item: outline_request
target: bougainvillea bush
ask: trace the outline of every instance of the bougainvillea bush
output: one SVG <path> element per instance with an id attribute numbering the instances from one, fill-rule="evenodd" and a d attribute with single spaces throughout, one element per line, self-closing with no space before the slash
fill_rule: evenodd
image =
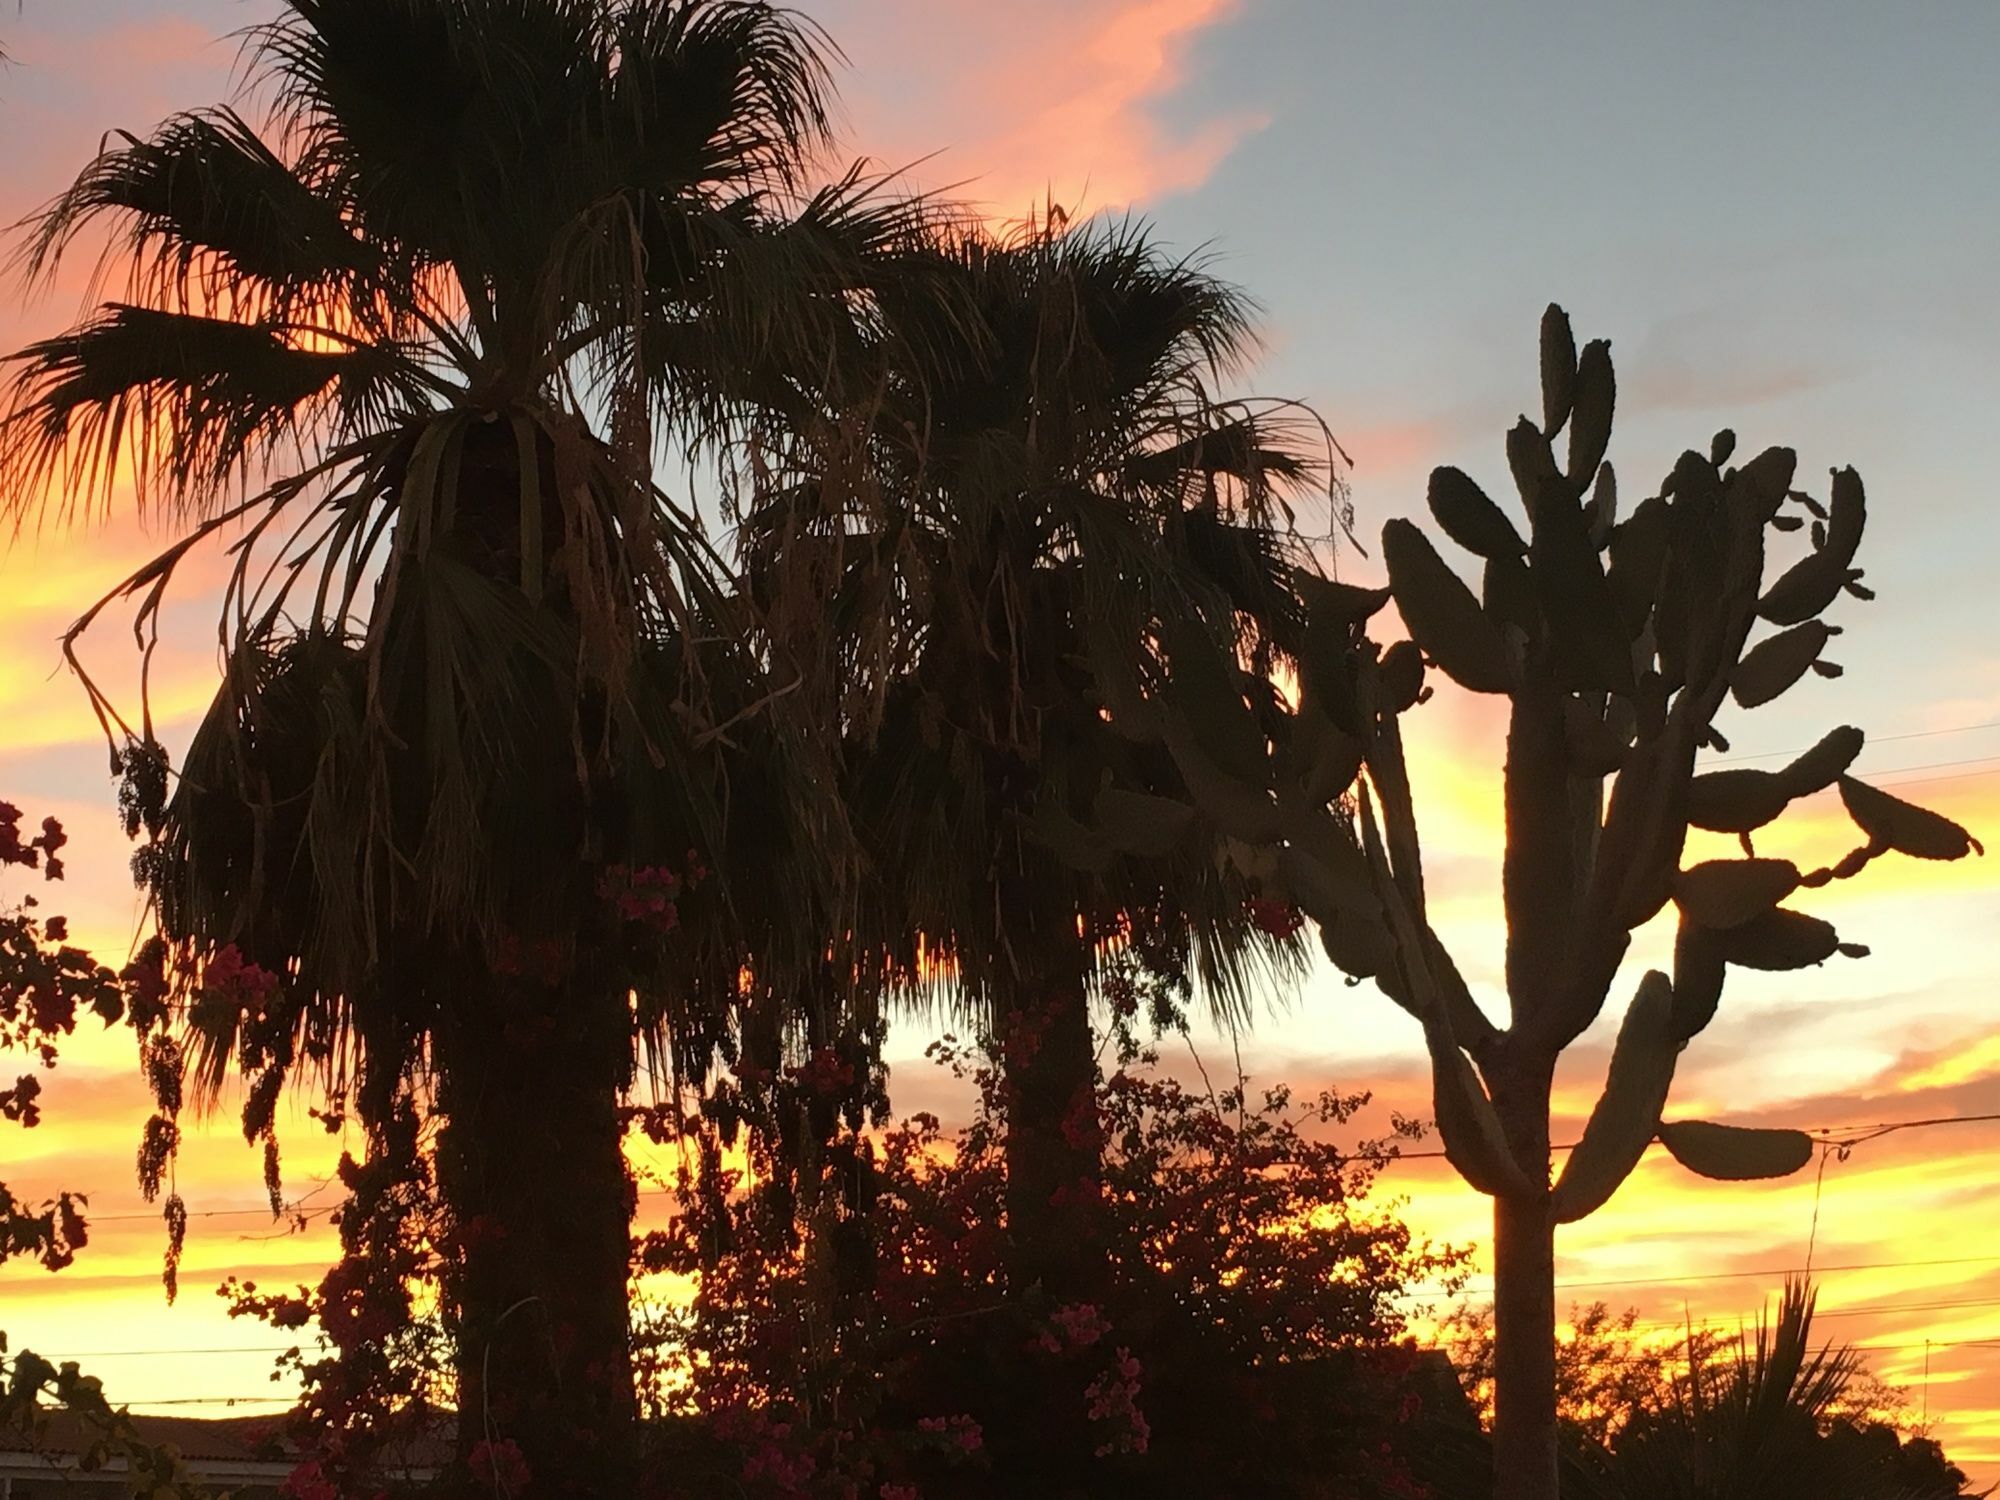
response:
<path id="1" fill-rule="evenodd" d="M 1401 1458 L 1421 1411 L 1397 1297 L 1414 1283 L 1455 1276 L 1460 1253 L 1421 1242 L 1369 1193 L 1393 1142 L 1369 1142 L 1350 1155 L 1325 1138 L 1354 1119 L 1369 1096 L 1189 1086 L 1128 1043 L 1118 1068 L 1098 1087 L 1096 1122 L 1106 1146 L 1102 1213 L 1111 1270 L 1098 1301 L 1061 1305 L 1006 1280 L 1003 1075 L 987 1050 L 944 1041 L 931 1054 L 976 1094 L 972 1122 L 949 1133 L 935 1115 L 917 1113 L 879 1131 L 837 1130 L 803 1169 L 699 1113 L 682 1120 L 689 1154 L 673 1225 L 640 1243 L 641 1268 L 690 1278 L 696 1295 L 658 1316 L 647 1372 L 661 1450 L 651 1466 L 660 1494 L 932 1500 L 1023 1494 L 1353 1496 L 1420 1494 Z M 844 1071 L 824 1057 L 792 1069 L 785 1105 L 808 1108 L 812 1090 L 846 1087 Z"/>

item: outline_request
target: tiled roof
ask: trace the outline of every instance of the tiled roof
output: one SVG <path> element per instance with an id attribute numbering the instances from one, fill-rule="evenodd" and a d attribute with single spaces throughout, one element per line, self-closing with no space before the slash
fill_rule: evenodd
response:
<path id="1" fill-rule="evenodd" d="M 189 1461 L 289 1462 L 277 1437 L 280 1419 L 262 1415 L 220 1419 L 165 1416 L 134 1415 L 131 1420 L 143 1442 L 155 1446 L 171 1443 Z M 93 1430 L 68 1411 L 56 1410 L 48 1414 L 46 1426 L 38 1436 L 0 1424 L 0 1452 L 80 1455 L 96 1440 Z"/>

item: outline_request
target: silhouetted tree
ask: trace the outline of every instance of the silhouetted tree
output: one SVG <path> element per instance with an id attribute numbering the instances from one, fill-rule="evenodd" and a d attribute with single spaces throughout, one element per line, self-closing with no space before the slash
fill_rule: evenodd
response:
<path id="1" fill-rule="evenodd" d="M 185 1054 L 189 1098 L 207 1101 L 232 1069 L 248 1075 L 247 1133 L 268 1136 L 279 1089 L 306 1079 L 386 1126 L 411 1075 L 429 1073 L 445 1122 L 437 1164 L 455 1216 L 502 1226 L 456 1280 L 464 1441 L 490 1421 L 519 1434 L 541 1479 L 620 1490 L 632 1451 L 624 1284 L 629 1220 L 617 1093 L 632 1077 L 634 1012 L 662 1055 L 685 992 L 661 968 L 690 849 L 710 846 L 725 798 L 725 724 L 769 695 L 697 526 L 651 479 L 657 439 L 781 441 L 798 407 L 823 401 L 854 328 L 869 257 L 907 232 L 907 211 L 876 206 L 852 176 L 809 196 L 800 186 L 827 127 L 822 41 L 806 22 L 767 4 L 696 0 L 293 0 L 249 41 L 275 109 L 265 134 L 225 107 L 174 116 L 149 137 L 118 136 L 34 225 L 26 262 L 45 275 L 90 221 L 111 218 L 128 283 L 79 327 L 21 351 L 0 446 L 0 481 L 17 516 L 43 508 L 70 520 L 111 502 L 116 479 L 185 535 L 123 588 L 148 632 L 189 549 L 240 528 L 223 617 L 227 675 L 171 791 L 161 751 L 96 697 L 128 774 L 128 820 L 166 938 L 177 1003 L 153 1049 L 163 1108 L 148 1142 L 149 1182 L 171 1147 Z M 757 871 L 758 881 L 805 892 L 822 869 L 801 859 Z M 226 950 L 240 983 L 205 983 Z M 783 786 L 762 815 L 789 817 Z"/>
<path id="2" fill-rule="evenodd" d="M 1130 948 L 1240 1021 L 1254 981 L 1297 973 L 1296 923 L 1259 919 L 1242 874 L 1215 858 L 1219 840 L 1186 806 L 1173 760 L 1106 710 L 1164 670 L 1164 640 L 1198 634 L 1272 672 L 1297 649 L 1302 616 L 1287 573 L 1302 551 L 1285 528 L 1283 494 L 1309 475 L 1282 408 L 1224 401 L 1216 390 L 1247 348 L 1246 303 L 1198 265 L 1167 256 L 1132 224 L 1026 225 L 1003 240 L 975 228 L 946 233 L 929 255 L 946 296 L 882 306 L 893 340 L 855 460 L 845 469 L 774 476 L 744 518 L 748 578 L 793 660 L 816 664 L 817 716 L 845 728 L 848 807 L 867 862 L 849 921 L 863 969 L 920 1004 L 938 1001 L 995 1029 L 1009 1086 L 1007 1220 L 1019 1287 L 1041 1283 L 1057 1301 L 1088 1296 L 1101 1267 L 1091 1005 L 1106 959 Z M 942 306 L 969 334 L 939 328 Z"/>

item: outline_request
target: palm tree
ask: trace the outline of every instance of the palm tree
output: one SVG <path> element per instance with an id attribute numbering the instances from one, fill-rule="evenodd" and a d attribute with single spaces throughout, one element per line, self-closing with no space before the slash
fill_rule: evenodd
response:
<path id="1" fill-rule="evenodd" d="M 250 1080 L 245 1130 L 268 1133 L 277 1091 L 294 1076 L 353 1101 L 377 1125 L 414 1077 L 443 1116 L 438 1168 L 465 1255 L 458 1272 L 461 1447 L 506 1434 L 543 1477 L 617 1493 L 631 1456 L 626 1304 L 629 1211 L 617 1095 L 633 1076 L 633 988 L 656 1055 L 701 1062 L 715 1031 L 670 984 L 690 971 L 659 938 L 670 874 L 721 839 L 731 737 L 771 694 L 697 523 L 652 481 L 656 443 L 672 436 L 696 453 L 732 436 L 779 454 L 795 425 L 841 400 L 832 382 L 858 339 L 865 276 L 888 276 L 913 211 L 877 202 L 853 174 L 810 194 L 801 185 L 827 135 L 825 47 L 806 22 L 756 0 L 290 0 L 279 19 L 248 34 L 273 106 L 263 131 L 227 107 L 188 113 L 111 146 L 30 228 L 28 271 L 45 276 L 91 220 L 114 220 L 128 285 L 73 331 L 21 351 L 0 441 L 0 489 L 66 521 L 109 506 L 118 480 L 181 538 L 113 597 L 138 600 L 141 636 L 156 630 L 166 589 L 194 546 L 226 538 L 234 560 L 222 621 L 226 680 L 189 748 L 172 800 L 147 718 L 133 728 L 90 689 L 132 775 L 128 821 L 151 835 L 138 860 L 192 1002 L 203 965 L 229 944 L 276 977 L 276 992 L 244 1007 L 189 1003 L 183 1016 L 194 1095 L 210 1100 L 233 1069 Z M 755 812 L 838 855 L 838 841 L 783 775 Z M 703 902 L 717 933 L 729 925 L 727 881 Z M 796 859 L 758 879 L 812 882 L 814 862 Z"/>
<path id="2" fill-rule="evenodd" d="M 1951 1500 L 1967 1491 L 1963 1477 L 1928 1440 L 1899 1441 L 1892 1427 L 1858 1425 L 1847 1405 L 1865 1365 L 1859 1351 L 1827 1343 L 1814 1350 L 1811 1333 L 1817 1293 L 1809 1281 L 1793 1280 L 1785 1286 L 1775 1317 L 1760 1313 L 1754 1334 L 1738 1333 L 1730 1359 L 1719 1366 L 1695 1359 L 1686 1378 L 1675 1377 L 1671 1403 L 1633 1419 L 1603 1450 L 1586 1449 L 1574 1483 L 1580 1493 L 1629 1500 L 1761 1500 L 1766 1497 L 1830 1500 Z"/>
<path id="3" fill-rule="evenodd" d="M 739 532 L 751 586 L 795 659 L 818 663 L 819 712 L 846 729 L 848 808 L 869 863 L 842 930 L 853 934 L 858 966 L 904 997 L 982 1017 L 1000 1042 L 1009 1089 L 1008 1208 L 1016 1291 L 1037 1287 L 1054 1303 L 1089 1300 L 1103 1271 L 1092 1221 L 1100 1182 L 1090 1004 L 1111 959 L 1136 954 L 1171 985 L 1195 984 L 1230 1017 L 1242 1019 L 1257 981 L 1294 974 L 1300 960 L 1288 930 L 1260 930 L 1247 904 L 1258 888 L 1187 805 L 1173 755 L 1142 723 L 1144 698 L 1163 691 L 1168 670 L 1206 669 L 1255 702 L 1270 697 L 1269 673 L 1298 649 L 1304 619 L 1290 573 L 1305 551 L 1279 523 L 1285 490 L 1307 476 L 1281 407 L 1221 403 L 1214 390 L 1250 342 L 1244 300 L 1195 264 L 1166 257 L 1138 226 L 1099 222 L 1072 228 L 1030 225 L 1005 240 L 962 226 L 941 235 L 934 254 L 980 333 L 976 343 L 933 336 L 938 301 L 882 305 L 882 323 L 901 335 L 866 434 L 869 458 L 834 475 L 772 476 Z"/>

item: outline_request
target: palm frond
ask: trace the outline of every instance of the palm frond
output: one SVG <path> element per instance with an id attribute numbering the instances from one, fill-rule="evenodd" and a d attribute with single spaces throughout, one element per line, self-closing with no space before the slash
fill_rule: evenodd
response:
<path id="1" fill-rule="evenodd" d="M 296 318 L 304 309 L 321 310 L 337 297 L 344 309 L 369 310 L 395 283 L 381 279 L 382 251 L 357 237 L 335 203 L 301 180 L 240 116 L 226 107 L 174 115 L 148 139 L 122 133 L 123 146 L 101 152 L 70 188 L 34 219 L 20 259 L 31 280 L 51 274 L 78 233 L 102 215 L 116 215 L 121 222 L 120 248 L 129 258 L 130 299 L 163 308 L 210 310 L 224 304 L 253 316 Z M 367 282 L 367 295 L 355 296 L 359 282 Z"/>
<path id="2" fill-rule="evenodd" d="M 114 303 L 72 333 L 33 344 L 11 357 L 18 366 L 0 425 L 0 469 L 16 519 L 46 504 L 52 484 L 60 489 L 62 514 L 106 502 L 119 475 L 129 475 L 140 503 L 166 502 L 199 517 L 235 479 L 251 476 L 287 441 L 304 447 L 391 420 L 425 397 L 423 376 L 398 348 L 366 345 L 328 349 L 301 346 L 286 326 Z"/>

